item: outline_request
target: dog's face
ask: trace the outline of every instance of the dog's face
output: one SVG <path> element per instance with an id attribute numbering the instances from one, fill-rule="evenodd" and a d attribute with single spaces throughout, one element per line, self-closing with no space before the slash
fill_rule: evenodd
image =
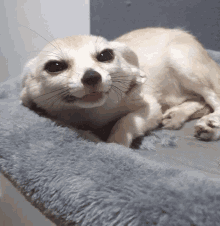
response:
<path id="1" fill-rule="evenodd" d="M 71 107 L 90 108 L 102 106 L 109 97 L 114 101 L 118 101 L 125 96 L 137 81 L 141 73 L 138 67 L 138 60 L 136 54 L 123 44 L 115 42 L 109 42 L 105 39 L 101 37 L 91 36 L 73 36 L 62 39 L 58 39 L 50 43 L 41 51 L 39 55 L 28 63 L 23 74 L 23 88 L 21 98 L 24 105 L 29 107 L 31 101 L 44 108 L 60 108 Z"/>

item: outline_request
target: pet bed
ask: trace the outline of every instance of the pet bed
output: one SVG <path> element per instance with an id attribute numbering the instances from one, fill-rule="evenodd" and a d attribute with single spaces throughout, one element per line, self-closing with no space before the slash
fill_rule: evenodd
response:
<path id="1" fill-rule="evenodd" d="M 16 78 L 0 84 L 0 167 L 2 172 L 34 207 L 39 209 L 43 214 L 57 225 L 72 225 L 97 226 L 101 225 L 138 226 L 146 225 L 171 226 L 211 226 L 220 225 L 220 142 L 205 142 L 197 140 L 193 137 L 194 125 L 195 121 L 188 122 L 180 131 L 157 130 L 144 137 L 138 148 L 127 148 L 117 144 L 95 143 L 82 139 L 73 131 L 67 128 L 57 126 L 49 120 L 39 116 L 19 104 L 20 80 Z M 209 51 L 210 55 L 220 64 L 220 52 Z"/>

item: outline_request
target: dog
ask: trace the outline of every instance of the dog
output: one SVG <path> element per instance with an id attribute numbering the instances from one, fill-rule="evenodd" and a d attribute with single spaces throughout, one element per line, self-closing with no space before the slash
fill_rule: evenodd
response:
<path id="1" fill-rule="evenodd" d="M 208 54 L 200 42 L 192 34 L 180 29 L 154 28 L 145 28 L 129 32 L 112 41 L 108 41 L 104 37 L 89 35 L 73 36 L 55 40 L 47 44 L 41 52 L 27 63 L 22 74 L 22 83 L 21 100 L 22 104 L 37 113 L 54 121 L 59 125 L 66 126 L 76 130 L 80 133 L 98 143 L 100 139 L 92 132 L 102 127 L 113 121 L 116 122 L 108 135 L 107 142 L 120 144 L 129 147 L 134 139 L 161 126 L 166 129 L 180 129 L 187 120 L 199 118 L 195 126 L 195 137 L 201 140 L 212 141 L 220 139 L 220 67 Z"/>

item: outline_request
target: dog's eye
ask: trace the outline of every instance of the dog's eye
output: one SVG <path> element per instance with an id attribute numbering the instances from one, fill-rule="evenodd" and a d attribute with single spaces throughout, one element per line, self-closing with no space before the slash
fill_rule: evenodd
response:
<path id="1" fill-rule="evenodd" d="M 45 65 L 44 70 L 45 70 L 49 73 L 58 73 L 63 71 L 67 69 L 68 68 L 68 64 L 66 62 L 62 61 L 50 61 Z"/>
<path id="2" fill-rule="evenodd" d="M 112 61 L 114 58 L 114 54 L 113 50 L 109 49 L 106 49 L 104 50 L 97 56 L 97 60 L 100 62 L 105 62 Z"/>

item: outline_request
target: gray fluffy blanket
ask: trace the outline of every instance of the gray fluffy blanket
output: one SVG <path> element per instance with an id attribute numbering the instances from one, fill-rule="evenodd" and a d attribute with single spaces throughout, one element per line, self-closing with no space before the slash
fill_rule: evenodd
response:
<path id="1" fill-rule="evenodd" d="M 0 84 L 0 170 L 26 198 L 30 202 L 57 225 L 68 225 L 101 226 L 105 225 L 134 226 L 150 225 L 167 226 L 211 226 L 220 225 L 220 171 L 219 166 L 220 142 L 208 142 L 197 141 L 193 136 L 193 122 L 188 123 L 179 131 L 156 131 L 143 138 L 137 149 L 130 149 L 119 145 L 102 143 L 96 144 L 78 137 L 76 133 L 67 128 L 57 126 L 49 120 L 41 117 L 20 105 L 18 100 L 19 90 L 19 82 L 17 78 Z M 210 51 L 210 55 L 217 61 L 220 60 L 219 52 Z"/>

